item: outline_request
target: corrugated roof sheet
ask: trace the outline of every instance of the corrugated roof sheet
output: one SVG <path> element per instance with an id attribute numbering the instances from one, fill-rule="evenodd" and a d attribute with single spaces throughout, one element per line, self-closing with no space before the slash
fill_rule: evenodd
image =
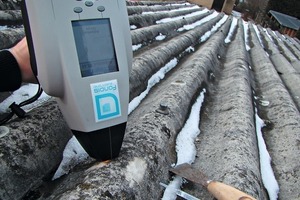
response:
<path id="1" fill-rule="evenodd" d="M 290 16 L 273 10 L 270 10 L 269 13 L 271 13 L 281 25 L 295 30 L 299 30 L 300 26 L 300 20 L 295 17 Z"/>

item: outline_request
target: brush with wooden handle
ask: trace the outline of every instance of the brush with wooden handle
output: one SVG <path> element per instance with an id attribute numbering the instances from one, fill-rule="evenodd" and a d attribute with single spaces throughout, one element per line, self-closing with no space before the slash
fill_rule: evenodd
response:
<path id="1" fill-rule="evenodd" d="M 207 188 L 210 193 L 216 198 L 219 200 L 256 200 L 255 198 L 233 187 L 220 182 L 214 181 L 209 180 L 201 171 L 193 169 L 189 164 L 185 163 L 179 165 L 174 168 L 170 169 L 170 171 L 186 179 L 195 183 L 200 184 Z"/>

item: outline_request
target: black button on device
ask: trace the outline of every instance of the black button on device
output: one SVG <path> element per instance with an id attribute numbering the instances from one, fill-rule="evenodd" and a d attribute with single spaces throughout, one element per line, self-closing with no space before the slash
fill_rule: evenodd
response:
<path id="1" fill-rule="evenodd" d="M 100 13 L 101 12 L 105 11 L 105 7 L 103 6 L 98 6 L 97 9 Z"/>
<path id="2" fill-rule="evenodd" d="M 93 2 L 91 1 L 87 1 L 86 0 L 85 5 L 89 7 L 93 6 Z"/>
<path id="3" fill-rule="evenodd" d="M 76 13 L 80 13 L 84 10 L 80 7 L 76 7 L 72 10 Z"/>

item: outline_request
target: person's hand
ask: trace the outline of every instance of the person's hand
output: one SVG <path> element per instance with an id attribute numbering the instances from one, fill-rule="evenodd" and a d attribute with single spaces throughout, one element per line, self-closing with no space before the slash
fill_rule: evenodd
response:
<path id="1" fill-rule="evenodd" d="M 13 55 L 17 61 L 21 71 L 22 77 L 23 82 L 35 83 L 37 82 L 32 70 L 30 63 L 30 59 L 28 47 L 26 38 L 24 37 L 22 40 L 13 47 L 10 50 L 10 51 Z"/>

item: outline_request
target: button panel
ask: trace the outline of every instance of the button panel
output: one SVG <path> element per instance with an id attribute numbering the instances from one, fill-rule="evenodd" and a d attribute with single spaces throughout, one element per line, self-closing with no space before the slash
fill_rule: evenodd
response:
<path id="1" fill-rule="evenodd" d="M 81 13 L 83 12 L 83 8 L 79 6 L 78 7 L 74 7 L 73 11 L 76 13 Z M 94 5 L 93 1 L 87 0 L 88 1 L 84 1 L 85 6 L 90 7 L 92 7 Z M 103 12 L 105 11 L 105 7 L 103 6 L 98 6 L 97 9 L 99 12 Z M 75 0 L 79 2 L 82 1 L 84 0 L 82 0 Z"/>

